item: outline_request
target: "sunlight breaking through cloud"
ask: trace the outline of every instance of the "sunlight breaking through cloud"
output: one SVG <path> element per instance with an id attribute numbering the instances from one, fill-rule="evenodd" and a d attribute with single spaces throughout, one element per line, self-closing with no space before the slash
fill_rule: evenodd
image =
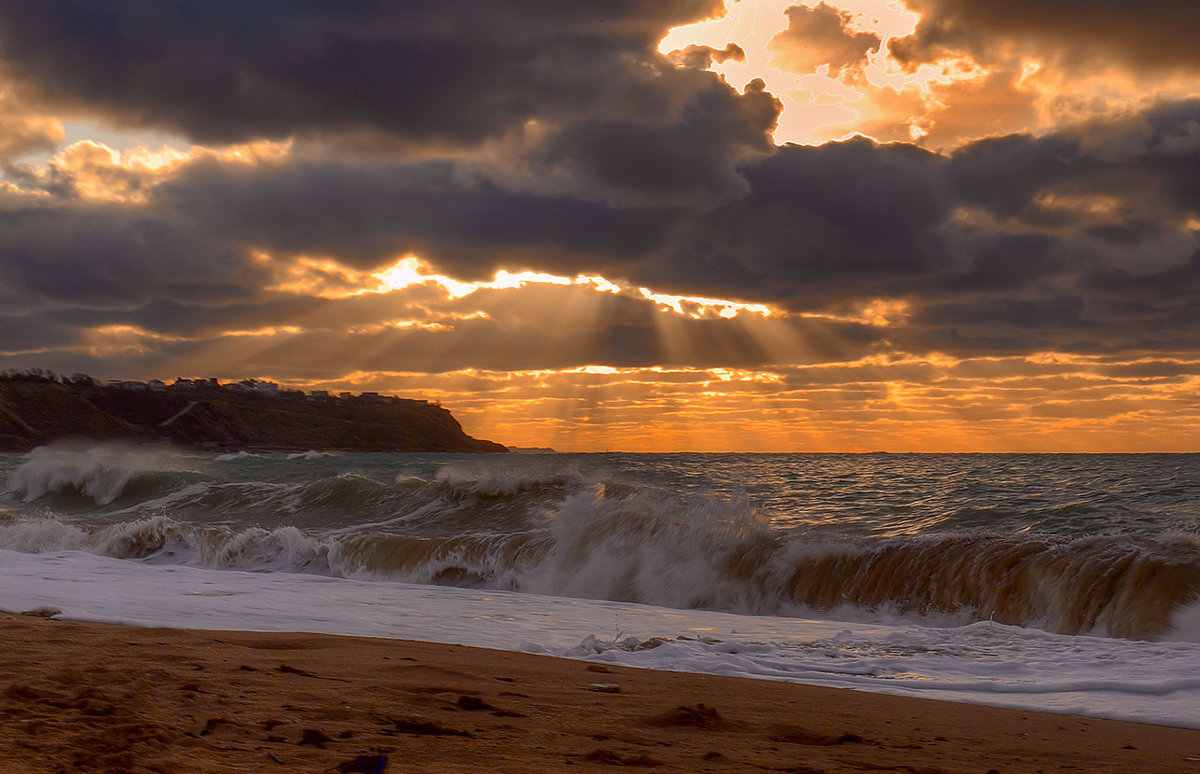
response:
<path id="1" fill-rule="evenodd" d="M 106 8 L 122 39 L 95 35 L 95 16 L 78 4 L 0 3 L 0 366 L 137 379 L 174 373 L 423 392 L 452 401 L 481 435 L 537 447 L 540 427 L 570 448 L 941 449 L 1183 448 L 1200 438 L 1196 341 L 1200 201 L 1193 172 L 1200 157 L 1200 58 L 1196 54 L 1197 21 L 1172 7 L 1023 0 L 757 0 L 622 4 L 598 15 L 575 3 L 543 15 L 520 3 L 431 6 L 370 4 L 349 17 L 334 3 L 258 6 L 213 0 L 181 17 L 166 10 L 150 25 L 128 4 Z M 334 41 L 362 54 L 330 63 Z M 198 79 L 239 89 L 179 90 Z"/>
<path id="2" fill-rule="evenodd" d="M 317 296 L 330 299 L 341 299 L 369 295 L 384 295 L 398 293 L 417 287 L 435 287 L 450 301 L 466 298 L 481 290 L 516 290 L 532 285 L 581 286 L 603 294 L 621 295 L 651 301 L 661 310 L 693 319 L 716 317 L 730 319 L 746 314 L 768 317 L 783 316 L 782 311 L 760 303 L 744 303 L 732 300 L 660 293 L 644 287 L 633 287 L 596 275 L 578 275 L 574 278 L 533 271 L 513 272 L 499 270 L 490 281 L 473 282 L 461 281 L 436 272 L 420 258 L 410 255 L 396 261 L 386 269 L 366 272 L 352 270 L 331 259 L 302 257 L 280 267 L 281 281 L 271 287 L 273 291 Z M 259 251 L 256 260 L 265 263 L 273 261 L 269 254 Z"/>
<path id="3" fill-rule="evenodd" d="M 656 293 L 646 288 L 638 288 L 638 292 L 645 298 L 651 300 L 662 309 L 669 309 L 678 315 L 698 319 L 715 315 L 727 319 L 736 317 L 742 313 L 754 314 L 763 317 L 771 317 L 781 313 L 764 304 L 748 304 L 727 300 Z"/>

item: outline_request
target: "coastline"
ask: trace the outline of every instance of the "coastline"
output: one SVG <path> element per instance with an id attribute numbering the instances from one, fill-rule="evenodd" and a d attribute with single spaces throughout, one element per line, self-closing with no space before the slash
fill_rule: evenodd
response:
<path id="1" fill-rule="evenodd" d="M 170 386 L 159 380 L 102 384 L 84 374 L 69 378 L 39 374 L 0 374 L 0 450 L 25 454 L 47 445 L 164 444 L 200 451 L 233 452 L 244 450 L 325 450 L 393 452 L 507 453 L 503 445 L 467 435 L 452 414 L 437 402 L 367 393 L 331 395 L 324 391 L 306 392 L 281 388 L 278 384 L 253 380 L 222 384 L 216 379 L 180 379 Z"/>
<path id="2" fill-rule="evenodd" d="M 9 733 L 0 736 L 0 771 L 158 771 L 370 771 L 371 758 L 387 757 L 387 771 L 557 771 L 567 767 L 635 766 L 662 771 L 777 771 L 822 772 L 895 770 L 913 772 L 1200 771 L 1200 731 L 733 677 L 655 671 L 454 645 L 327 635 L 157 629 L 0 614 L 4 682 L 0 705 Z"/>

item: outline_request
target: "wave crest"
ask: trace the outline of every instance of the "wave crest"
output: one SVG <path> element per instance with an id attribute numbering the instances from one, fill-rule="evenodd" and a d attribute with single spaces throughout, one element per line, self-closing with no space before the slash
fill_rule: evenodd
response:
<path id="1" fill-rule="evenodd" d="M 179 457 L 164 449 L 153 449 L 112 444 L 100 446 L 79 447 L 70 445 L 54 445 L 36 448 L 28 455 L 28 459 L 11 473 L 6 483 L 7 489 L 28 502 L 55 495 L 81 496 L 99 505 L 108 505 L 124 495 L 153 496 L 156 490 L 165 490 L 180 474 L 194 473 Z"/>
<path id="2" fill-rule="evenodd" d="M 9 486 L 29 500 L 49 495 L 85 497 L 102 504 L 161 484 L 157 477 L 186 475 L 190 483 L 145 504 L 130 522 L 87 526 L 64 519 L 0 517 L 0 547 L 30 552 L 77 549 L 128 559 L 242 570 L 305 572 L 356 578 L 494 588 L 543 594 L 765 615 L 900 616 L 931 622 L 993 621 L 1069 634 L 1095 634 L 1130 638 L 1199 637 L 1200 541 L 1188 533 L 1158 537 L 1098 536 L 1070 539 L 1039 536 L 964 533 L 828 539 L 815 532 L 774 527 L 767 516 L 744 502 L 674 495 L 569 469 L 537 470 L 454 465 L 429 478 L 399 476 L 388 482 L 348 472 L 313 480 L 272 483 L 196 481 L 175 467 L 180 460 L 156 450 L 69 451 L 38 450 L 10 476 Z M 335 513 L 354 513 L 353 522 L 324 520 Z M 275 518 L 274 526 L 257 519 L 259 513 Z"/>

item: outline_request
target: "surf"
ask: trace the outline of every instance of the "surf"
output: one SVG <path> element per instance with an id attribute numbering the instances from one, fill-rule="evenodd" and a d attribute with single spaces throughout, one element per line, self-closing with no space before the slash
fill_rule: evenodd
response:
<path id="1" fill-rule="evenodd" d="M 1200 594 L 1200 542 L 1184 529 L 1157 534 L 1048 534 L 1030 529 L 1012 533 L 978 528 L 981 510 L 975 502 L 957 504 L 958 525 L 933 520 L 930 527 L 905 534 L 880 534 L 873 520 L 857 526 L 850 506 L 840 524 L 826 515 L 829 500 L 845 499 L 847 492 L 823 492 L 819 518 L 806 518 L 804 499 L 793 495 L 772 510 L 742 494 L 668 487 L 610 468 L 582 465 L 577 460 L 488 462 L 423 457 L 415 467 L 400 455 L 187 455 L 167 449 L 106 447 L 40 449 L 20 459 L 7 476 L 8 513 L 0 518 L 0 548 L 29 552 L 76 550 L 138 562 L 260 572 L 281 572 L 519 592 L 746 614 L 865 621 L 905 620 L 933 627 L 988 621 L 1061 633 L 1135 639 L 1200 638 L 1188 615 Z M 1064 521 L 1097 511 L 1061 502 L 1052 506 Z M 1046 518 L 1040 506 L 1026 518 Z"/>

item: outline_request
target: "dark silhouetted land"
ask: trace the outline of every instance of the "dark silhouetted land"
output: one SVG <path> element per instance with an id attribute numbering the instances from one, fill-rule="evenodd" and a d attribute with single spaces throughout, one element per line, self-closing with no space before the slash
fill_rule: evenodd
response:
<path id="1" fill-rule="evenodd" d="M 45 372 L 0 375 L 0 451 L 27 451 L 39 445 L 67 439 L 82 439 L 144 443 L 165 442 L 198 449 L 323 450 L 402 452 L 506 452 L 502 445 L 468 436 L 448 410 L 428 401 L 386 397 L 374 393 L 330 395 L 281 389 L 272 383 L 252 381 L 223 384 L 214 379 L 180 379 L 169 385 L 159 381 L 101 384 L 83 375 L 61 379 Z"/>

